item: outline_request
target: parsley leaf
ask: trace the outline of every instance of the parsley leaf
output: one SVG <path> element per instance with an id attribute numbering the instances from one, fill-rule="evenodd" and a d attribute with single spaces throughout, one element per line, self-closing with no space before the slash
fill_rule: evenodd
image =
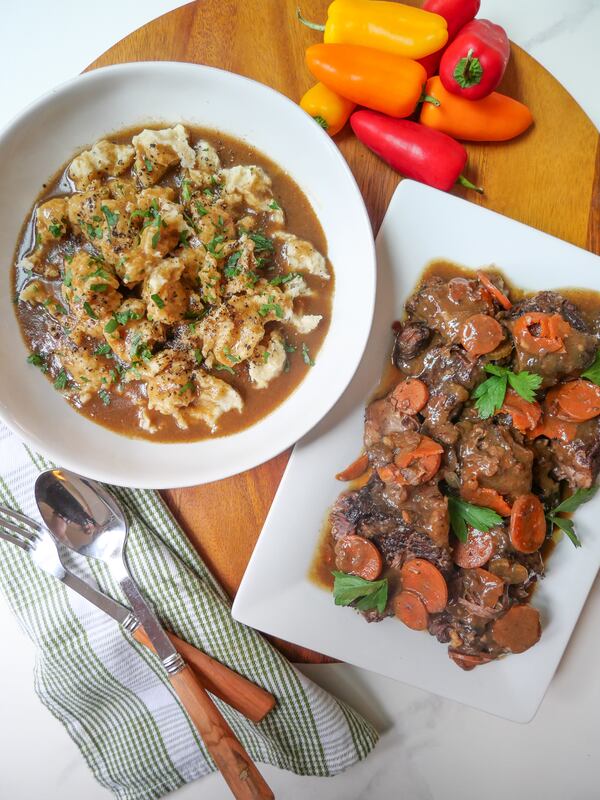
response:
<path id="1" fill-rule="evenodd" d="M 286 284 L 291 281 L 300 276 L 300 274 L 296 272 L 292 272 L 287 274 L 278 275 L 269 281 L 270 285 L 275 285 Z"/>
<path id="2" fill-rule="evenodd" d="M 100 293 L 106 292 L 108 288 L 108 284 L 102 283 L 98 283 L 100 284 L 92 284 L 90 287 L 92 291 Z"/>
<path id="3" fill-rule="evenodd" d="M 542 379 L 539 375 L 525 371 L 516 373 L 505 367 L 492 364 L 487 364 L 484 369 L 493 376 L 480 384 L 471 395 L 476 400 L 475 405 L 482 419 L 486 419 L 492 416 L 502 407 L 507 389 L 509 384 L 526 402 L 533 402 L 537 391 L 542 383 Z"/>
<path id="4" fill-rule="evenodd" d="M 106 356 L 111 354 L 111 346 L 107 343 L 103 343 L 97 347 L 94 351 L 94 355 Z"/>
<path id="5" fill-rule="evenodd" d="M 27 363 L 31 364 L 36 367 L 41 368 L 42 372 L 46 372 L 47 368 L 44 357 L 40 354 L 34 351 L 27 358 Z"/>
<path id="6" fill-rule="evenodd" d="M 54 387 L 59 390 L 63 390 L 66 386 L 68 382 L 68 377 L 66 372 L 64 368 L 59 371 L 59 372 L 54 381 Z"/>
<path id="7" fill-rule="evenodd" d="M 467 502 L 453 495 L 448 495 L 448 505 L 451 525 L 452 529 L 459 541 L 463 542 L 467 542 L 468 532 L 467 525 L 472 527 L 481 532 L 486 532 L 495 526 L 502 523 L 502 517 L 491 509 L 475 505 Z"/>
<path id="8" fill-rule="evenodd" d="M 165 304 L 164 300 L 157 294 L 152 294 L 151 297 L 152 300 L 157 306 L 160 309 L 164 308 Z"/>
<path id="9" fill-rule="evenodd" d="M 90 304 L 86 301 L 83 305 L 84 310 L 85 310 L 89 317 L 95 320 L 99 319 L 98 318 L 96 314 L 93 310 Z"/>
<path id="10" fill-rule="evenodd" d="M 149 158 L 145 158 L 144 160 L 144 164 L 147 172 L 150 173 L 153 171 L 153 165 Z"/>
<path id="11" fill-rule="evenodd" d="M 593 364 L 586 370 L 581 374 L 581 378 L 586 378 L 595 384 L 600 386 L 600 350 L 597 350 L 595 358 Z"/>
<path id="12" fill-rule="evenodd" d="M 267 316 L 270 312 L 274 312 L 278 319 L 282 319 L 284 315 L 283 310 L 280 305 L 274 302 L 276 296 L 272 295 L 268 297 L 268 302 L 261 305 L 258 309 L 258 313 L 263 317 Z"/>
<path id="13" fill-rule="evenodd" d="M 187 179 L 183 179 L 181 182 L 181 192 L 182 200 L 186 203 L 190 201 L 191 197 L 190 181 Z"/>
<path id="14" fill-rule="evenodd" d="M 114 227 L 117 223 L 119 218 L 119 212 L 113 212 L 105 205 L 101 205 L 101 210 L 105 217 L 109 229 Z"/>
<path id="15" fill-rule="evenodd" d="M 187 392 L 188 390 L 192 390 L 194 387 L 194 382 L 192 381 L 188 381 L 187 383 L 183 385 L 179 391 L 180 396 Z"/>
<path id="16" fill-rule="evenodd" d="M 226 371 L 232 374 L 232 375 L 236 375 L 235 374 L 234 370 L 230 366 L 217 362 L 214 367 L 217 371 Z"/>
<path id="17" fill-rule="evenodd" d="M 271 252 L 275 249 L 272 241 L 259 232 L 251 232 L 247 234 L 250 239 L 254 242 L 255 246 L 254 250 L 256 253 L 268 251 Z"/>
<path id="18" fill-rule="evenodd" d="M 279 210 L 282 208 L 281 207 L 274 198 L 268 205 L 272 210 Z"/>
<path id="19" fill-rule="evenodd" d="M 68 268 L 66 268 L 64 273 L 63 280 L 63 284 L 67 287 L 71 287 L 72 283 L 72 270 Z"/>
<path id="20" fill-rule="evenodd" d="M 229 348 L 227 347 L 223 347 L 223 352 L 229 362 L 234 363 L 239 363 L 241 359 L 233 354 L 231 352 Z"/>
<path id="21" fill-rule="evenodd" d="M 111 399 L 110 394 L 104 389 L 102 389 L 98 391 L 98 395 L 100 398 L 103 404 L 106 406 L 110 405 Z"/>
<path id="22" fill-rule="evenodd" d="M 598 491 L 598 487 L 596 486 L 587 489 L 577 489 L 571 496 L 567 498 L 546 515 L 548 523 L 552 526 L 556 526 L 566 534 L 576 548 L 581 547 L 581 541 L 575 532 L 574 523 L 572 519 L 561 517 L 557 514 L 564 513 L 571 513 L 575 511 L 583 504 L 589 501 Z"/>
<path id="23" fill-rule="evenodd" d="M 61 238 L 63 232 L 63 228 L 62 224 L 58 223 L 53 223 L 48 226 L 48 230 L 49 230 L 53 237 L 58 239 Z"/>
<path id="24" fill-rule="evenodd" d="M 241 268 L 238 264 L 241 255 L 241 251 L 236 251 L 230 255 L 226 264 L 224 271 L 225 276 L 229 278 L 233 278 L 240 274 Z"/>
<path id="25" fill-rule="evenodd" d="M 190 233 L 186 230 L 181 230 L 179 233 L 179 244 L 186 248 L 190 247 L 189 240 Z"/>
<path id="26" fill-rule="evenodd" d="M 197 212 L 201 217 L 206 215 L 207 213 L 208 215 L 208 211 L 198 200 L 195 204 L 195 208 Z"/>
<path id="27" fill-rule="evenodd" d="M 102 239 L 103 235 L 103 229 L 99 226 L 95 226 L 90 223 L 85 223 L 85 227 L 87 234 L 90 239 Z"/>
<path id="28" fill-rule="evenodd" d="M 335 604 L 341 606 L 348 606 L 356 602 L 356 608 L 362 611 L 373 610 L 383 613 L 387 603 L 388 583 L 386 578 L 375 581 L 368 581 L 360 577 L 333 570 L 334 580 L 333 595 Z"/>
<path id="29" fill-rule="evenodd" d="M 195 348 L 193 352 L 194 352 L 194 356 L 195 360 L 198 365 L 201 365 L 203 360 L 201 351 L 199 348 Z"/>
<path id="30" fill-rule="evenodd" d="M 301 348 L 302 356 L 304 363 L 311 367 L 315 365 L 315 361 L 311 359 L 308 347 L 307 347 L 306 343 L 303 343 Z"/>
<path id="31" fill-rule="evenodd" d="M 119 323 L 117 322 L 116 318 L 113 317 L 108 321 L 104 327 L 104 331 L 109 334 L 114 332 L 117 328 Z"/>

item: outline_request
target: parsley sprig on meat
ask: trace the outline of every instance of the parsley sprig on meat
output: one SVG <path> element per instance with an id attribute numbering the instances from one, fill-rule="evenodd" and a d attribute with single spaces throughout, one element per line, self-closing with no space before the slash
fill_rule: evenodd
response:
<path id="1" fill-rule="evenodd" d="M 333 571 L 334 578 L 333 597 L 336 605 L 347 606 L 352 604 L 361 611 L 376 610 L 383 614 L 387 603 L 388 589 L 387 578 L 374 581 L 368 581 L 363 578 L 337 571 Z"/>
<path id="2" fill-rule="evenodd" d="M 482 420 L 493 416 L 503 405 L 508 385 L 527 402 L 533 402 L 537 391 L 542 383 L 542 379 L 539 375 L 525 371 L 516 373 L 507 368 L 493 364 L 487 364 L 484 369 L 492 376 L 475 388 L 471 396 L 475 399 L 475 405 Z"/>
<path id="3" fill-rule="evenodd" d="M 594 361 L 590 367 L 582 373 L 581 372 L 581 377 L 589 380 L 600 387 L 600 350 L 598 350 L 595 357 Z"/>
<path id="4" fill-rule="evenodd" d="M 556 526 L 566 534 L 576 548 L 581 547 L 581 542 L 574 529 L 574 523 L 572 519 L 558 516 L 561 513 L 571 513 L 578 509 L 581 505 L 587 502 L 596 494 L 598 487 L 594 487 L 587 489 L 578 489 L 569 497 L 563 501 L 550 512 L 546 516 L 548 521 L 551 526 Z"/>
<path id="5" fill-rule="evenodd" d="M 493 510 L 489 508 L 479 506 L 472 504 L 452 495 L 448 495 L 448 504 L 451 526 L 454 533 L 460 542 L 466 542 L 468 537 L 468 525 L 482 532 L 487 532 L 496 525 L 502 524 L 502 517 Z"/>

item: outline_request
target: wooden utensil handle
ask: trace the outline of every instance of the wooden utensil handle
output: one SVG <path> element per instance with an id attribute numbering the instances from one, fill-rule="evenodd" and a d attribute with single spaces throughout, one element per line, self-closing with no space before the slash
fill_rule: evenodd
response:
<path id="1" fill-rule="evenodd" d="M 187 666 L 175 675 L 169 676 L 172 685 L 182 703 L 203 740 L 207 749 L 237 800 L 264 800 L 273 799 L 274 795 L 262 777 L 252 760 L 204 689 L 193 671 Z"/>
<path id="2" fill-rule="evenodd" d="M 260 722 L 275 705 L 275 698 L 267 691 L 178 637 L 171 633 L 166 632 L 170 639 L 184 659 L 198 676 L 205 689 L 226 702 L 253 722 Z M 140 626 L 134 631 L 133 636 L 137 641 L 148 648 L 153 649 L 144 629 Z"/>

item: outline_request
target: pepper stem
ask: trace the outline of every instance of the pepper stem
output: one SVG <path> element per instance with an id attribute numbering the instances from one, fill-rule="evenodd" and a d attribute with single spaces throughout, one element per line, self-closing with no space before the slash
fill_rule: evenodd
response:
<path id="1" fill-rule="evenodd" d="M 473 190 L 481 194 L 484 192 L 483 188 L 477 186 L 470 181 L 464 176 L 464 175 L 460 174 L 457 180 L 457 184 L 458 183 L 466 188 Z"/>
<path id="2" fill-rule="evenodd" d="M 424 91 L 419 99 L 418 103 L 423 103 L 427 102 L 430 103 L 436 107 L 439 107 L 441 104 L 439 100 L 433 96 L 426 94 Z"/>
<path id="3" fill-rule="evenodd" d="M 297 19 L 304 25 L 312 30 L 316 30 L 322 32 L 325 30 L 325 25 L 320 24 L 312 22 L 304 18 L 301 12 L 300 7 L 297 7 L 296 12 Z"/>

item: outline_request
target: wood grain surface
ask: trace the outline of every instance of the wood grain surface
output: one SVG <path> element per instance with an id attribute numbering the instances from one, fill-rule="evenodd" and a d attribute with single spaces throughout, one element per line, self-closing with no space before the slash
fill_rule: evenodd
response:
<path id="1" fill-rule="evenodd" d="M 467 175 L 486 190 L 483 196 L 467 193 L 470 200 L 600 254 L 600 152 L 598 131 L 575 101 L 544 68 L 515 44 L 501 90 L 526 103 L 534 114 L 535 126 L 513 143 L 470 145 Z M 304 48 L 320 40 L 321 35 L 298 24 L 295 15 L 297 0 L 197 0 L 156 20 L 125 38 L 95 61 L 88 69 L 129 61 L 170 60 L 200 63 L 233 71 L 270 85 L 296 101 L 314 81 L 304 65 Z M 235 594 L 289 457 L 289 451 L 257 468 L 218 483 L 164 492 L 164 497 L 197 548 L 230 595 Z M 352 169 L 365 199 L 376 234 L 400 177 L 368 151 L 346 129 L 335 138 Z M 302 11 L 307 18 L 324 22 L 328 0 L 302 0 Z M 278 642 L 282 650 L 293 659 L 313 662 L 327 660 L 313 652 Z M 431 237 L 436 235 L 436 219 L 431 219 Z M 568 284 L 568 263 L 564 283 Z M 454 190 L 464 196 L 464 189 Z"/>

